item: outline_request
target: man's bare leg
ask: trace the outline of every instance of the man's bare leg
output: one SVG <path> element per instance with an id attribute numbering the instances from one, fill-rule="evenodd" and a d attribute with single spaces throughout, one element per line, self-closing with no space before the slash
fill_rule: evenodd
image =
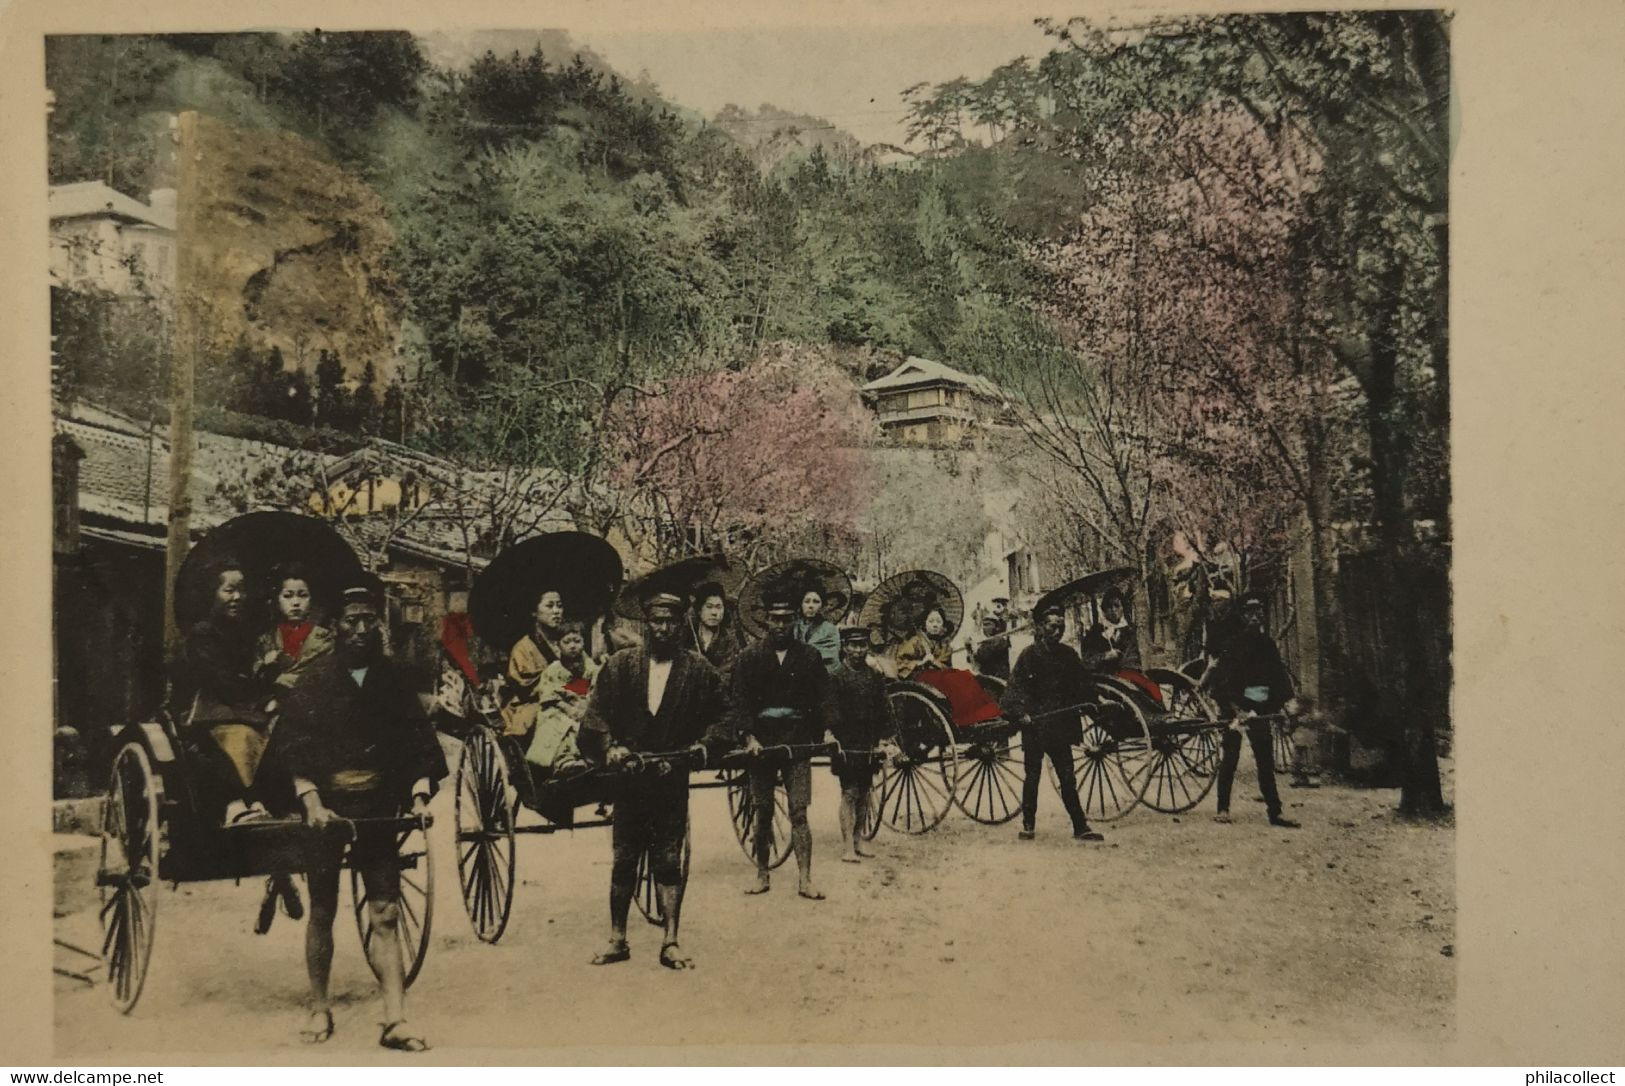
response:
<path id="1" fill-rule="evenodd" d="M 824 900 L 824 895 L 814 887 L 811 877 L 812 845 L 810 828 L 805 810 L 792 813 L 791 844 L 796 857 L 799 874 L 799 885 L 798 892 L 802 897 L 814 900 Z"/>
<path id="2" fill-rule="evenodd" d="M 693 969 L 694 962 L 679 950 L 679 917 L 682 887 L 680 883 L 669 885 L 655 883 L 656 898 L 665 920 L 663 941 L 659 959 L 663 966 L 676 970 Z"/>
<path id="3" fill-rule="evenodd" d="M 865 852 L 860 846 L 860 841 L 862 834 L 862 828 L 867 821 L 867 813 L 870 789 L 866 786 L 854 791 L 853 796 L 854 826 L 852 841 L 852 850 L 857 856 L 865 858 L 873 857 L 872 853 Z"/>
<path id="4" fill-rule="evenodd" d="M 334 950 L 333 927 L 336 915 L 339 881 L 337 868 L 317 868 L 307 873 L 310 898 L 305 943 L 305 955 L 311 995 L 310 1021 L 300 1035 L 308 1043 L 322 1043 L 330 1037 L 333 1031 L 329 990 L 331 969 Z"/>
<path id="5" fill-rule="evenodd" d="M 747 894 L 762 894 L 768 892 L 771 886 L 770 872 L 773 846 L 774 782 L 770 777 L 765 789 L 753 783 L 751 787 L 752 807 L 752 831 L 753 851 L 756 862 L 756 883 L 746 890 Z M 766 792 L 766 802 L 761 802 L 759 793 Z"/>
<path id="6" fill-rule="evenodd" d="M 627 922 L 635 890 L 635 872 L 625 872 L 621 870 L 622 864 L 618 858 L 612 870 L 610 893 L 611 935 L 607 949 L 592 959 L 592 964 L 605 965 L 627 960 L 630 956 L 629 945 L 627 938 Z"/>
<path id="7" fill-rule="evenodd" d="M 839 812 L 839 823 L 843 847 L 842 861 L 850 863 L 860 863 L 860 854 L 857 849 L 858 807 L 858 796 L 851 790 L 843 789 L 841 793 Z"/>

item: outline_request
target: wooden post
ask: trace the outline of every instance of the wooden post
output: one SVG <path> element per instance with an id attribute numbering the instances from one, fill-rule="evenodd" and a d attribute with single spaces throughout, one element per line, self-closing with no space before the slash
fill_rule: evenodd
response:
<path id="1" fill-rule="evenodd" d="M 166 652 L 173 652 L 181 635 L 175 617 L 176 578 L 189 547 L 191 507 L 190 488 L 193 435 L 192 423 L 196 353 L 199 347 L 199 299 L 197 285 L 197 220 L 200 168 L 196 111 L 185 111 L 178 117 L 176 168 L 177 175 L 175 304 L 176 308 L 170 396 L 170 481 L 164 593 L 164 624 Z"/>

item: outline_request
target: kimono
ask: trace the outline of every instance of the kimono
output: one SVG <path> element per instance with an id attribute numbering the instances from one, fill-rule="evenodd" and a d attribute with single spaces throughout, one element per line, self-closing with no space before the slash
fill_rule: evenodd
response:
<path id="1" fill-rule="evenodd" d="M 1077 740 L 1080 728 L 1078 714 L 1070 712 L 1047 714 L 1084 702 L 1091 688 L 1089 676 L 1078 654 L 1066 644 L 1038 641 L 1023 650 L 1016 661 L 1003 700 L 1003 711 L 1013 721 L 1027 713 L 1035 718 L 1025 737 L 1026 744 L 1040 749 L 1053 745 L 1067 745 Z"/>
<path id="2" fill-rule="evenodd" d="M 509 688 L 506 702 L 503 707 L 504 736 L 528 736 L 535 726 L 538 710 L 538 686 L 543 672 L 558 659 L 557 648 L 546 638 L 533 633 L 521 638 L 510 652 L 507 674 Z"/>
<path id="3" fill-rule="evenodd" d="M 534 766 L 550 770 L 579 757 L 577 739 L 580 721 L 584 715 L 591 688 L 602 666 L 584 656 L 581 674 L 576 676 L 562 660 L 549 664 L 539 677 L 536 721 L 525 759 Z"/>
<path id="4" fill-rule="evenodd" d="M 1098 622 L 1091 626 L 1080 642 L 1081 655 L 1085 665 L 1092 671 L 1109 673 L 1125 669 L 1137 669 L 1141 666 L 1137 631 L 1133 624 L 1125 620 L 1112 627 Z M 1121 654 L 1114 660 L 1107 660 L 1107 654 L 1115 650 Z"/>
<path id="5" fill-rule="evenodd" d="M 834 624 L 821 617 L 813 620 L 797 619 L 795 627 L 797 640 L 810 646 L 818 652 L 827 671 L 832 672 L 840 663 L 840 638 L 838 629 Z"/>
<path id="6" fill-rule="evenodd" d="M 686 647 L 697 653 L 726 676 L 741 648 L 739 637 L 729 622 L 725 621 L 708 643 L 704 644 L 703 629 L 697 624 L 685 627 L 685 637 Z"/>
<path id="7" fill-rule="evenodd" d="M 609 658 L 589 696 L 579 736 L 580 751 L 591 763 L 602 764 L 611 745 L 621 745 L 634 752 L 671 752 L 702 743 L 709 753 L 719 753 L 729 745 L 722 680 L 717 670 L 696 653 L 680 649 L 674 656 L 658 708 L 651 714 L 648 704 L 650 656 L 644 647 L 622 649 Z M 657 885 L 679 885 L 683 880 L 683 844 L 688 832 L 688 774 L 670 773 L 663 776 L 639 775 L 623 778 L 618 784 L 612 833 L 612 883 L 624 880 L 629 884 L 640 858 L 646 856 L 651 877 Z"/>
<path id="8" fill-rule="evenodd" d="M 807 644 L 793 642 L 785 648 L 785 659 L 781 665 L 775 649 L 764 640 L 745 648 L 735 659 L 730 688 L 733 729 L 740 742 L 752 735 L 765 745 L 814 743 L 822 739 L 827 726 L 829 676 L 817 651 Z"/>
<path id="9" fill-rule="evenodd" d="M 921 630 L 904 640 L 894 649 L 895 671 L 896 678 L 905 680 L 911 678 L 917 670 L 946 669 L 951 667 L 952 647 L 948 638 L 933 638 Z"/>
<path id="10" fill-rule="evenodd" d="M 416 782 L 426 781 L 430 793 L 447 774 L 445 758 L 435 732 L 405 674 L 389 658 L 381 656 L 368 665 L 360 685 L 333 653 L 320 658 L 285 698 L 273 742 L 280 762 L 295 778 L 314 784 L 325 805 L 344 817 L 390 817 L 406 809 Z"/>
<path id="11" fill-rule="evenodd" d="M 284 690 L 291 688 L 309 669 L 314 661 L 333 651 L 336 636 L 326 627 L 307 622 L 297 625 L 282 623 L 260 635 L 257 644 L 257 658 L 262 675 Z"/>
<path id="12" fill-rule="evenodd" d="M 1224 646 L 1205 682 L 1223 709 L 1232 714 L 1243 708 L 1263 715 L 1278 712 L 1293 695 L 1293 683 L 1274 641 L 1262 630 L 1244 628 L 1237 631 Z"/>
<path id="13" fill-rule="evenodd" d="M 232 797 L 242 797 L 253 788 L 265 755 L 270 727 L 269 703 L 276 687 L 257 672 L 254 633 L 247 623 L 212 617 L 195 624 L 186 635 L 174 664 L 172 716 L 192 737 L 207 734 L 207 742 L 193 738 L 199 756 L 208 764 L 207 780 L 200 781 L 205 805 L 224 807 Z"/>
<path id="14" fill-rule="evenodd" d="M 884 677 L 865 665 L 852 669 L 844 661 L 831 676 L 831 717 L 830 728 L 843 750 L 831 757 L 831 769 L 846 790 L 865 788 L 873 777 L 874 768 L 869 757 L 881 741 L 891 735 L 892 730 Z"/>

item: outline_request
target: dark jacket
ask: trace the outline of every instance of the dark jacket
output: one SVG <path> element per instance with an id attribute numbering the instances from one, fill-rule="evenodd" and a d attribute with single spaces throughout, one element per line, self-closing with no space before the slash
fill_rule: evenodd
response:
<path id="1" fill-rule="evenodd" d="M 1091 688 L 1090 677 L 1079 656 L 1071 647 L 1059 642 L 1051 644 L 1039 640 L 1025 649 L 1016 660 L 1007 689 L 1001 701 L 1001 708 L 1008 719 L 1019 720 L 1024 713 L 1035 717 L 1033 728 L 1039 737 L 1069 736 L 1077 731 L 1077 716 L 1071 712 L 1045 715 L 1056 709 L 1078 705 L 1087 699 Z"/>
<path id="2" fill-rule="evenodd" d="M 578 736 L 578 746 L 585 759 L 602 765 L 609 746 L 615 743 L 635 752 L 672 752 L 703 742 L 709 754 L 721 753 L 731 745 L 721 673 L 696 653 L 682 649 L 676 653 L 657 714 L 648 713 L 648 650 L 640 645 L 619 650 L 610 657 L 592 687 Z"/>
<path id="3" fill-rule="evenodd" d="M 892 732 L 884 677 L 865 664 L 852 669 L 844 662 L 830 675 L 831 730 L 843 748 L 856 751 L 872 751 L 880 740 Z"/>
<path id="4" fill-rule="evenodd" d="M 708 647 L 702 647 L 699 629 L 694 626 L 685 626 L 684 640 L 686 647 L 697 653 L 726 677 L 734 660 L 741 648 L 741 640 L 729 621 L 725 621 Z"/>
<path id="5" fill-rule="evenodd" d="M 1118 630 L 1115 642 L 1108 637 L 1103 626 L 1096 622 L 1082 638 L 1080 645 L 1082 659 L 1086 668 L 1094 672 L 1113 672 L 1121 668 L 1138 669 L 1141 664 L 1137 628 L 1130 622 Z M 1122 654 L 1115 660 L 1107 660 L 1105 655 L 1115 648 Z"/>
<path id="6" fill-rule="evenodd" d="M 269 720 L 265 705 L 277 689 L 269 680 L 260 676 L 257 666 L 257 632 L 246 623 L 210 618 L 198 622 L 187 632 L 173 665 L 171 714 L 176 723 L 202 726 L 223 723 L 243 723 L 264 729 Z"/>
<path id="7" fill-rule="evenodd" d="M 327 788 L 335 772 L 368 771 L 380 774 L 380 791 L 405 803 L 413 783 L 427 777 L 432 790 L 447 774 L 446 761 L 435 732 L 405 674 L 389 659 L 381 656 L 370 664 L 360 687 L 335 652 L 318 659 L 298 684 L 284 696 L 279 719 L 271 743 L 289 774 L 313 782 L 319 791 Z"/>
<path id="8" fill-rule="evenodd" d="M 1008 680 L 1011 673 L 1010 651 L 1011 647 L 1008 636 L 996 635 L 984 640 L 974 647 L 973 656 L 976 671 L 980 674 Z"/>
<path id="9" fill-rule="evenodd" d="M 793 642 L 786 647 L 784 663 L 780 664 L 774 649 L 765 639 L 746 647 L 735 659 L 731 681 L 730 702 L 733 732 L 740 743 L 752 735 L 764 744 L 806 744 L 821 741 L 828 726 L 828 676 L 820 652 L 805 643 Z M 790 710 L 795 717 L 761 718 L 763 710 Z"/>
<path id="10" fill-rule="evenodd" d="M 1273 640 L 1262 630 L 1242 627 L 1229 638 L 1204 683 L 1228 715 L 1245 708 L 1260 713 L 1277 713 L 1293 695 L 1292 679 Z M 1263 701 L 1254 701 L 1243 697 L 1249 687 L 1266 687 L 1267 694 Z"/>

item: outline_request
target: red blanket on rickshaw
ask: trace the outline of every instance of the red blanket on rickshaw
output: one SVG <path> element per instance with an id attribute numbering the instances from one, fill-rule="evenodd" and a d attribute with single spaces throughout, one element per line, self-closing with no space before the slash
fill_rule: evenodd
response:
<path id="1" fill-rule="evenodd" d="M 958 669 L 921 669 L 914 672 L 912 679 L 935 688 L 944 695 L 949 704 L 952 722 L 957 727 L 968 727 L 998 719 L 1001 715 L 1000 707 L 971 672 Z"/>
<path id="2" fill-rule="evenodd" d="M 1152 679 L 1139 671 L 1128 669 L 1119 669 L 1114 673 L 1114 677 L 1135 686 L 1143 692 L 1157 705 L 1162 705 L 1163 698 L 1160 686 Z"/>

